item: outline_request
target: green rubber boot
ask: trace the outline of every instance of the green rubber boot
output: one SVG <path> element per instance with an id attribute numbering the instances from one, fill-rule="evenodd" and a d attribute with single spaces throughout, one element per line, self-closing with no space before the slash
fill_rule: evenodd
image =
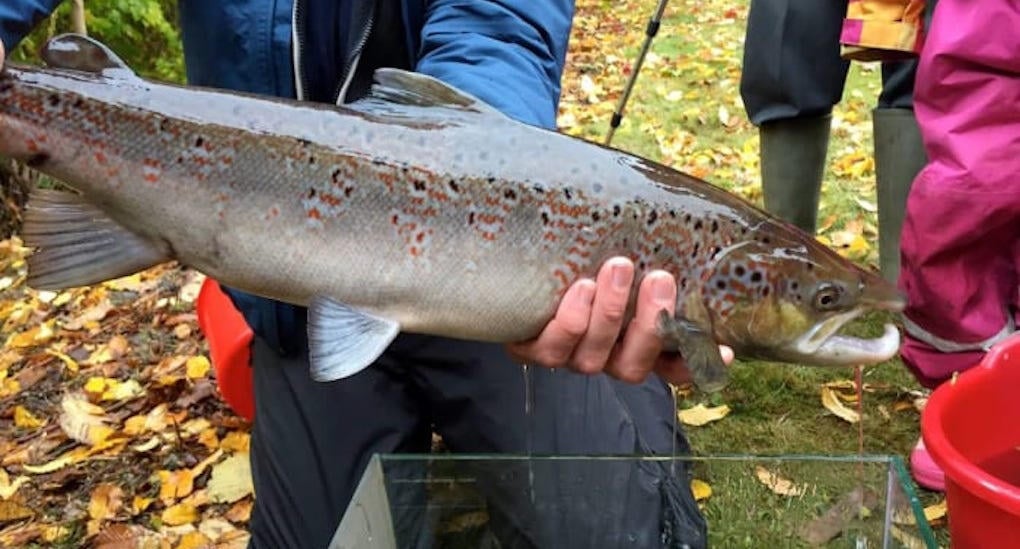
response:
<path id="1" fill-rule="evenodd" d="M 916 120 L 912 109 L 875 109 L 873 113 L 874 151 L 877 187 L 877 194 L 880 272 L 884 278 L 895 283 L 898 279 L 900 263 L 900 237 L 907 199 L 912 182 L 926 162 L 926 155 Z"/>
<path id="2" fill-rule="evenodd" d="M 759 129 L 761 162 L 761 171 L 765 209 L 771 213 L 798 226 L 813 235 L 817 225 L 817 213 L 823 175 L 825 169 L 831 122 L 831 114 L 819 117 L 781 120 L 762 124 Z"/>

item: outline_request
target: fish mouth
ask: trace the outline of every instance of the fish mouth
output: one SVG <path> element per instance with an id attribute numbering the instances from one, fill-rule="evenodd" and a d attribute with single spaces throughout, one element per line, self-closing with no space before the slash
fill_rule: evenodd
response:
<path id="1" fill-rule="evenodd" d="M 838 331 L 849 322 L 864 312 L 864 308 L 859 308 L 843 313 L 837 314 L 817 324 L 810 330 L 792 343 L 792 353 L 800 360 L 813 365 L 824 366 L 848 366 L 876 364 L 890 359 L 898 353 L 900 346 L 900 333 L 893 324 L 885 324 L 883 336 L 875 338 L 860 338 L 838 334 Z"/>

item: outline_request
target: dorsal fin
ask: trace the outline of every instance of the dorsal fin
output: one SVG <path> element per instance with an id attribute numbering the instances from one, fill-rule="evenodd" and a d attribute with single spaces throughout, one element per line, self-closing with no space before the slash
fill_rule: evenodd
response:
<path id="1" fill-rule="evenodd" d="M 48 66 L 52 67 L 113 76 L 135 77 L 135 74 L 125 62 L 104 44 L 92 38 L 78 34 L 69 33 L 55 36 L 46 43 L 42 49 L 41 56 Z"/>
<path id="2" fill-rule="evenodd" d="M 349 106 L 374 115 L 404 118 L 429 118 L 430 114 L 443 112 L 447 114 L 455 113 L 496 116 L 510 120 L 507 116 L 481 100 L 433 77 L 424 74 L 393 68 L 379 68 L 374 73 L 374 83 L 368 95 Z"/>

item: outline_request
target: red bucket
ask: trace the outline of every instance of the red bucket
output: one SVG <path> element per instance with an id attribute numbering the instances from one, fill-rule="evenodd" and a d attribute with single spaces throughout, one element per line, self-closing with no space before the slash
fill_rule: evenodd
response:
<path id="1" fill-rule="evenodd" d="M 196 310 L 200 329 L 206 337 L 209 347 L 211 363 L 216 373 L 217 386 L 222 397 L 235 413 L 249 421 L 253 421 L 254 413 L 253 386 L 249 346 L 254 334 L 240 312 L 234 307 L 233 303 L 214 279 L 206 278 L 200 290 L 196 304 Z"/>
<path id="2" fill-rule="evenodd" d="M 1014 335 L 991 349 L 979 364 L 959 375 L 955 381 L 947 381 L 934 391 L 922 414 L 921 427 L 924 442 L 934 461 L 944 470 L 946 477 L 946 495 L 951 543 L 954 547 L 975 548 L 1020 549 L 1020 335 Z"/>

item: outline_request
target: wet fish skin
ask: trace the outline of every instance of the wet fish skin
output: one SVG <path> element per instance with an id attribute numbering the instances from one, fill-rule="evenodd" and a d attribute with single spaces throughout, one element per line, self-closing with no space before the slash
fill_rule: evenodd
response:
<path id="1" fill-rule="evenodd" d="M 675 275 L 679 288 L 676 319 L 662 321 L 667 346 L 688 355 L 714 354 L 706 363 L 690 364 L 702 386 L 720 387 L 725 372 L 717 353 L 691 353 L 719 343 L 730 345 L 738 355 L 817 365 L 883 361 L 896 352 L 899 334 L 870 341 L 833 336 L 844 323 L 867 309 L 901 310 L 903 297 L 883 279 L 854 265 L 806 234 L 721 189 L 647 159 L 514 121 L 475 99 L 430 78 L 397 70 L 380 70 L 372 98 L 338 107 L 151 82 L 137 77 L 121 62 L 79 38 L 63 36 L 49 42 L 51 68 L 7 67 L 0 77 L 0 154 L 24 160 L 82 192 L 85 203 L 48 195 L 34 201 L 26 218 L 25 241 L 41 248 L 30 260 L 30 284 L 46 289 L 88 284 L 136 271 L 141 263 L 176 259 L 234 288 L 310 308 L 311 339 L 322 379 L 351 374 L 368 364 L 398 330 L 507 343 L 532 338 L 550 320 L 565 289 L 580 277 L 592 277 L 603 261 L 619 254 L 634 259 L 639 274 L 659 268 Z M 114 250 L 81 251 L 98 244 L 95 227 L 81 219 L 109 218 L 104 230 L 119 237 Z M 64 246 L 68 217 L 55 211 L 71 211 L 79 247 Z M 96 267 L 87 273 L 70 259 L 92 259 Z"/>

